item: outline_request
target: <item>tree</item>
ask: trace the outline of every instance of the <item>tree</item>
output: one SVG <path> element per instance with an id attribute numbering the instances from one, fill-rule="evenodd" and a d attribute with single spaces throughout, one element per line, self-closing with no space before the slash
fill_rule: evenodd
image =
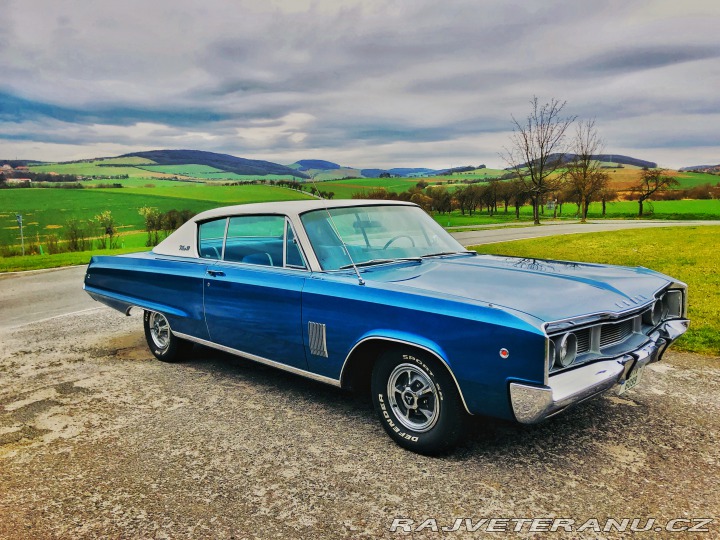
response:
<path id="1" fill-rule="evenodd" d="M 145 219 L 145 227 L 147 234 L 146 246 L 151 247 L 156 246 L 159 242 L 159 232 L 162 228 L 162 215 L 157 208 L 149 207 L 143 207 L 138 210 L 138 213 Z"/>
<path id="2" fill-rule="evenodd" d="M 451 196 L 445 187 L 438 186 L 426 190 L 426 193 L 432 198 L 432 208 L 436 211 L 442 214 L 452 210 Z"/>
<path id="3" fill-rule="evenodd" d="M 568 163 L 566 175 L 567 181 L 577 195 L 579 199 L 581 222 L 586 222 L 589 205 L 598 192 L 607 186 L 609 175 L 601 169 L 600 164 L 596 157 L 602 153 L 603 145 L 595 127 L 595 119 L 577 123 L 575 135 L 572 145 L 573 159 Z"/>
<path id="4" fill-rule="evenodd" d="M 644 168 L 641 172 L 639 183 L 631 188 L 631 191 L 638 196 L 639 212 L 637 217 L 643 217 L 643 203 L 647 200 L 654 194 L 668 189 L 679 184 L 676 178 L 665 175 L 666 169 L 652 169 Z"/>
<path id="5" fill-rule="evenodd" d="M 602 216 L 605 217 L 606 213 L 606 208 L 607 202 L 616 200 L 618 196 L 617 191 L 606 187 L 599 191 L 597 195 L 602 204 Z"/>
<path id="6" fill-rule="evenodd" d="M 520 209 L 526 202 L 528 198 L 525 185 L 520 179 L 516 179 L 510 182 L 512 197 L 513 204 L 515 208 L 516 219 L 520 220 Z"/>
<path id="7" fill-rule="evenodd" d="M 504 205 L 504 213 L 507 214 L 508 212 L 508 207 L 514 195 L 514 189 L 511 182 L 502 181 L 497 183 L 497 195 L 498 199 L 502 201 Z"/>
<path id="8" fill-rule="evenodd" d="M 88 248 L 87 233 L 86 229 L 78 219 L 71 219 L 65 222 L 65 236 L 67 240 L 67 250 L 73 252 L 84 251 Z"/>
<path id="9" fill-rule="evenodd" d="M 98 223 L 104 235 L 98 240 L 99 248 L 102 249 L 113 249 L 117 248 L 117 241 L 116 237 L 117 233 L 117 229 L 112 214 L 110 210 L 107 210 L 95 216 L 94 220 Z"/>
<path id="10" fill-rule="evenodd" d="M 522 125 L 513 115 L 513 133 L 510 138 L 510 148 L 506 147 L 501 155 L 524 185 L 533 206 L 533 220 L 536 225 L 540 223 L 539 206 L 544 194 L 554 188 L 551 177 L 562 164 L 562 158 L 566 152 L 565 143 L 565 133 L 576 117 L 565 117 L 561 116 L 566 103 L 553 99 L 542 106 L 535 96 L 531 101 L 531 111 Z"/>

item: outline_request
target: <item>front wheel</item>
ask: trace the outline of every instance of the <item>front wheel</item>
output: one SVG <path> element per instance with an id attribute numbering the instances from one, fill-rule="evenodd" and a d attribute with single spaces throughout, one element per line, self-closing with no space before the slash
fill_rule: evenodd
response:
<path id="1" fill-rule="evenodd" d="M 151 311 L 144 311 L 144 328 L 146 340 L 149 347 L 154 356 L 158 359 L 165 362 L 176 362 L 185 359 L 190 353 L 193 347 L 193 343 L 175 336 L 172 332 L 168 321 L 164 315 L 160 313 Z"/>
<path id="2" fill-rule="evenodd" d="M 398 350 L 387 351 L 378 360 L 373 369 L 371 386 L 374 405 L 383 427 L 393 440 L 402 447 L 424 454 L 433 455 L 451 449 L 459 440 L 463 433 L 467 416 L 455 385 L 446 369 L 435 360 L 413 350 Z"/>

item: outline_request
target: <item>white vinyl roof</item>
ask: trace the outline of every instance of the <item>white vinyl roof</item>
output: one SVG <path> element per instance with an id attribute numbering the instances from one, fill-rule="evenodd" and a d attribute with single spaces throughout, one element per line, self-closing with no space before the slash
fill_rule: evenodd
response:
<path id="1" fill-rule="evenodd" d="M 152 251 L 159 255 L 166 255 L 198 258 L 197 241 L 197 223 L 217 218 L 230 217 L 241 215 L 264 214 L 275 214 L 287 216 L 292 223 L 299 240 L 307 245 L 308 241 L 300 220 L 300 214 L 315 210 L 364 206 L 418 206 L 413 203 L 401 201 L 369 200 L 365 199 L 336 200 L 314 199 L 309 200 L 255 203 L 221 207 L 203 212 L 193 217 L 155 247 Z M 309 262 L 313 269 L 319 268 L 313 254 L 305 253 L 310 256 Z"/>
<path id="2" fill-rule="evenodd" d="M 372 200 L 364 199 L 346 199 L 340 200 L 312 199 L 310 200 L 286 201 L 245 204 L 221 207 L 203 212 L 193 217 L 190 221 L 203 221 L 219 217 L 252 214 L 282 214 L 292 218 L 308 211 L 323 209 L 363 206 L 394 205 L 413 205 L 415 204 L 403 201 Z"/>

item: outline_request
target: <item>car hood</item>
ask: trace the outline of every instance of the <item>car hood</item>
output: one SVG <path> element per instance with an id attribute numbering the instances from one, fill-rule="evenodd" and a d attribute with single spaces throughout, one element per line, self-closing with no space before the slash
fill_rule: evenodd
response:
<path id="1" fill-rule="evenodd" d="M 421 263 L 391 264 L 367 269 L 362 275 L 367 282 L 392 283 L 442 295 L 451 295 L 520 311 L 546 322 L 605 313 L 624 312 L 651 302 L 656 292 L 671 282 L 671 278 L 642 267 L 627 267 L 536 259 L 484 255 L 472 256 L 466 255 L 435 259 L 424 259 Z"/>

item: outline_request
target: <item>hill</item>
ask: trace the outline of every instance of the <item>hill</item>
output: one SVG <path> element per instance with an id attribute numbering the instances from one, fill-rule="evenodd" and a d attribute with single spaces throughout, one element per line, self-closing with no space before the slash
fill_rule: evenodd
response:
<path id="1" fill-rule="evenodd" d="M 225 154 L 194 150 L 152 150 L 154 151 L 136 152 L 123 155 L 119 158 L 130 158 L 135 157 L 150 160 L 159 165 L 202 165 L 216 169 L 233 173 L 239 175 L 290 175 L 302 178 L 309 178 L 304 173 L 279 164 L 260 160 L 252 160 Z"/>
<path id="2" fill-rule="evenodd" d="M 290 168 L 295 169 L 300 171 L 317 170 L 333 170 L 340 169 L 341 165 L 329 161 L 312 159 L 305 160 L 300 160 L 288 166 Z"/>
<path id="3" fill-rule="evenodd" d="M 678 172 L 689 172 L 712 173 L 720 173 L 720 164 L 716 165 L 700 165 L 680 168 Z"/>
<path id="4" fill-rule="evenodd" d="M 610 167 L 615 168 L 619 165 L 625 165 L 643 168 L 657 168 L 657 163 L 617 154 L 598 154 L 591 157 L 596 160 L 606 164 Z M 570 153 L 564 154 L 552 154 L 548 157 L 551 161 L 560 160 L 563 164 L 571 162 L 577 155 Z"/>

